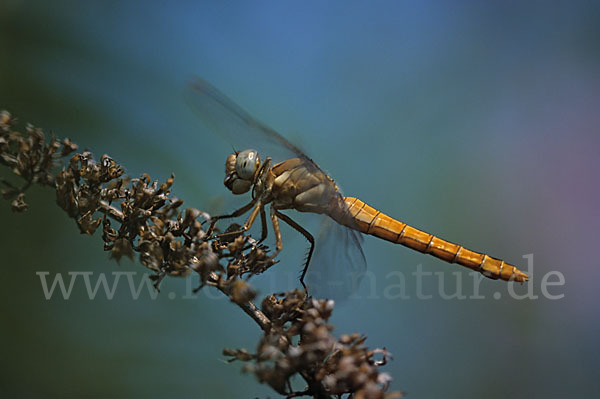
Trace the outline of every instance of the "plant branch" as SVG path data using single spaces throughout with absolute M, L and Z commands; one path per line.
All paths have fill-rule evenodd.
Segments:
M 264 272 L 276 263 L 267 247 L 244 235 L 222 237 L 209 235 L 203 226 L 211 217 L 195 208 L 181 209 L 183 201 L 172 196 L 170 190 L 174 182 L 174 175 L 161 184 L 146 174 L 134 179 L 123 175 L 123 168 L 106 154 L 97 162 L 90 152 L 75 153 L 78 147 L 68 139 L 60 141 L 53 137 L 47 141 L 41 129 L 27 125 L 23 133 L 15 131 L 16 121 L 7 111 L 0 111 L 0 162 L 25 181 L 21 187 L 0 179 L 5 188 L 1 192 L 3 197 L 10 200 L 13 211 L 26 212 L 25 192 L 33 183 L 55 188 L 57 203 L 76 223 L 81 233 L 92 235 L 101 227 L 104 247 L 117 260 L 124 256 L 131 258 L 137 253 L 141 264 L 153 272 L 152 278 L 157 289 L 164 277 L 189 277 L 195 274 L 199 279 L 198 290 L 208 285 L 214 287 L 226 296 L 256 322 L 263 334 L 254 353 L 241 349 L 224 349 L 223 353 L 233 361 L 246 361 L 245 370 L 253 373 L 260 382 L 269 384 L 276 392 L 288 398 L 311 396 L 315 398 L 330 398 L 350 394 L 354 398 L 397 398 L 401 393 L 386 393 L 391 378 L 378 370 L 390 356 L 385 350 L 369 350 L 364 344 L 366 337 L 358 334 L 344 335 L 337 339 L 331 334 L 333 327 L 328 321 L 333 311 L 334 301 L 308 297 L 305 291 L 297 290 L 265 297 L 258 308 L 253 302 L 257 294 L 247 281 L 247 277 Z M 294 375 L 298 375 L 307 383 L 303 390 L 293 390 L 291 380 Z M 384 356 L 382 360 L 375 360 L 375 354 Z

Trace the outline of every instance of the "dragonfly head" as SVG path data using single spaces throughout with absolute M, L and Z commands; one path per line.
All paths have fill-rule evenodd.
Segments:
M 225 186 L 235 194 L 242 194 L 248 192 L 254 182 L 255 177 L 259 169 L 260 163 L 260 158 L 257 151 L 249 149 L 238 153 L 230 154 L 226 161 L 226 176 L 224 182 Z

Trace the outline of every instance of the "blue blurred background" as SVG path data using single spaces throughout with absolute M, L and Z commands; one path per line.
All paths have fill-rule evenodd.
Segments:
M 338 304 L 333 320 L 336 335 L 356 331 L 368 335 L 368 345 L 388 348 L 395 360 L 383 369 L 393 377 L 392 389 L 406 391 L 410 398 L 545 398 L 589 396 L 600 392 L 600 312 L 598 246 L 600 145 L 600 4 L 596 2 L 318 2 L 94 2 L 3 0 L 0 4 L 0 107 L 61 137 L 68 137 L 97 156 L 108 153 L 136 176 L 144 172 L 161 181 L 175 173 L 174 193 L 190 206 L 217 213 L 232 205 L 222 181 L 224 160 L 233 145 L 203 128 L 182 98 L 188 81 L 201 75 L 256 116 L 302 147 L 350 194 L 408 223 L 477 250 L 485 251 L 526 269 L 533 258 L 532 281 L 511 291 L 505 282 L 486 280 L 479 285 L 480 299 L 445 299 L 439 292 L 440 283 L 448 294 L 457 290 L 457 277 L 466 296 L 474 293 L 472 278 L 464 269 L 367 236 L 364 246 L 372 276 L 354 298 Z M 195 280 L 167 279 L 155 300 L 146 290 L 134 301 L 126 285 L 120 284 L 112 301 L 101 293 L 91 301 L 80 279 L 68 301 L 57 294 L 46 301 L 37 272 L 62 273 L 68 283 L 68 272 L 93 272 L 92 283 L 101 272 L 137 271 L 136 284 L 144 270 L 138 262 L 110 262 L 98 236 L 82 236 L 75 225 L 54 203 L 53 190 L 34 188 L 28 193 L 30 211 L 20 215 L 11 213 L 8 201 L 0 207 L 2 283 L 0 305 L 2 314 L 0 391 L 11 397 L 273 397 L 273 391 L 240 372 L 240 365 L 223 362 L 222 347 L 255 349 L 259 329 L 234 306 L 209 289 L 192 299 L 183 297 Z M 287 228 L 281 264 L 253 281 L 264 294 L 294 286 L 306 244 Z M 391 298 L 389 273 L 403 271 L 407 298 Z M 422 291 L 432 298 L 417 298 L 418 277 L 410 273 L 419 269 L 440 274 L 423 278 Z M 562 275 L 565 283 L 542 290 L 544 280 L 557 283 Z

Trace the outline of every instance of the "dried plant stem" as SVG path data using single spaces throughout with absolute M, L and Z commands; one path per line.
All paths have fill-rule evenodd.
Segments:
M 391 378 L 377 369 L 390 357 L 386 350 L 369 350 L 364 344 L 366 337 L 357 334 L 345 335 L 337 339 L 331 333 L 333 327 L 328 321 L 333 310 L 333 301 L 312 299 L 300 290 L 269 296 L 263 299 L 260 308 L 253 303 L 256 293 L 244 278 L 263 272 L 276 263 L 266 246 L 258 244 L 248 236 L 213 236 L 204 230 L 203 223 L 211 219 L 207 214 L 192 208 L 179 210 L 183 202 L 169 193 L 175 176 L 160 185 L 146 174 L 132 179 L 123 177 L 123 168 L 105 154 L 97 162 L 90 152 L 76 153 L 77 146 L 68 139 L 59 141 L 54 137 L 47 141 L 41 130 L 28 125 L 23 133 L 14 130 L 16 122 L 7 111 L 0 111 L 0 162 L 25 180 L 20 188 L 1 178 L 3 198 L 11 200 L 12 210 L 19 212 L 26 211 L 25 192 L 33 183 L 54 187 L 56 191 L 56 202 L 76 223 L 81 233 L 92 235 L 100 227 L 105 248 L 117 260 L 124 256 L 132 258 L 137 251 L 140 263 L 152 271 L 156 288 L 166 276 L 187 277 L 195 275 L 199 278 L 199 289 L 207 285 L 215 287 L 253 319 L 263 332 L 255 353 L 240 349 L 224 349 L 222 353 L 234 360 L 246 362 L 245 370 L 254 374 L 261 383 L 265 383 L 286 398 L 306 396 L 322 399 L 351 394 L 353 398 L 376 399 L 398 397 L 399 393 L 386 393 Z M 305 390 L 293 390 L 291 380 L 294 375 L 299 375 L 306 383 Z M 375 360 L 374 355 L 381 355 L 383 360 Z

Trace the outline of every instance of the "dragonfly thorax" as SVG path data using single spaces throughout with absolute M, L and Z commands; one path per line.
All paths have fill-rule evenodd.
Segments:
M 242 194 L 248 192 L 255 180 L 260 164 L 260 158 L 258 152 L 255 150 L 248 149 L 238 153 L 230 154 L 226 161 L 226 176 L 224 182 L 225 186 L 232 191 L 233 194 Z

